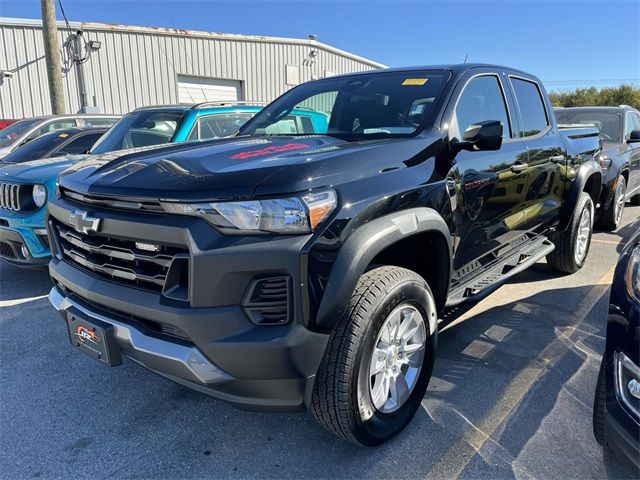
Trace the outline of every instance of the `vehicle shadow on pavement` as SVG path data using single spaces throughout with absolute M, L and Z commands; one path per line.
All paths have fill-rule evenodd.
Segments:
M 52 287 L 52 283 L 47 270 L 34 270 L 19 268 L 0 261 L 0 301 L 5 301 L 18 300 L 46 295 Z
M 0 397 L 3 429 L 0 442 L 5 464 L 18 476 L 157 477 L 245 477 L 276 478 L 359 477 L 427 478 L 477 477 L 492 471 L 494 478 L 555 477 L 571 468 L 571 477 L 598 478 L 625 476 L 617 470 L 605 471 L 601 450 L 591 435 L 591 409 L 600 353 L 603 349 L 606 308 L 606 285 L 596 292 L 598 300 L 582 319 L 576 313 L 592 286 L 541 292 L 525 299 L 492 308 L 442 332 L 434 377 L 418 413 L 404 433 L 377 449 L 353 447 L 322 430 L 308 414 L 263 414 L 238 411 L 219 401 L 164 380 L 129 361 L 124 367 L 108 369 L 70 348 L 61 320 L 51 309 L 35 308 L 17 322 L 2 322 L 0 360 L 4 373 Z M 21 345 L 13 341 L 22 329 L 32 332 Z M 6 371 L 22 371 L 25 375 L 7 375 Z

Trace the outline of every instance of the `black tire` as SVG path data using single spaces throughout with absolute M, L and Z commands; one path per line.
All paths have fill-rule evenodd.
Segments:
M 563 273 L 574 273 L 579 270 L 583 266 L 587 259 L 593 230 L 593 221 L 594 209 L 591 197 L 585 192 L 581 192 L 579 197 L 569 226 L 563 232 L 555 232 L 550 236 L 550 240 L 554 243 L 555 249 L 546 257 L 548 265 L 554 270 Z M 585 253 L 581 260 L 576 259 L 576 250 L 578 245 L 579 229 L 581 220 L 584 213 L 587 209 L 589 215 L 590 229 L 587 240 Z
M 419 407 L 431 377 L 435 355 L 437 336 L 437 315 L 433 295 L 428 285 L 422 277 L 412 271 L 397 267 L 383 266 L 368 271 L 361 276 L 344 315 L 333 330 L 316 377 L 312 394 L 311 411 L 320 424 L 334 434 L 356 445 L 372 446 L 381 444 L 401 431 L 410 421 Z M 422 316 L 426 334 L 423 361 L 414 387 L 407 399 L 397 410 L 391 413 L 381 413 L 374 407 L 370 394 L 369 362 L 381 327 L 389 314 L 398 307 L 405 304 L 416 308 Z
M 631 205 L 636 206 L 640 206 L 640 194 L 637 194 L 630 198 L 630 201 Z
M 606 388 L 605 377 L 605 359 L 603 358 L 600 367 L 598 376 L 593 409 L 593 431 L 596 441 L 604 448 L 606 449 L 604 415 L 605 417 Z
M 619 227 L 624 210 L 624 199 L 626 192 L 626 180 L 621 174 L 615 182 L 616 186 L 615 191 L 613 192 L 611 200 L 607 209 L 602 211 L 598 220 L 597 225 L 600 229 L 607 231 L 614 231 Z M 617 206 L 622 197 L 622 204 L 618 210 Z

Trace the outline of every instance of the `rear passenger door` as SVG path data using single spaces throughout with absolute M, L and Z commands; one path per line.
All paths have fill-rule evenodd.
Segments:
M 529 230 L 546 225 L 558 217 L 563 197 L 566 162 L 566 152 L 563 141 L 551 116 L 551 108 L 541 87 L 535 80 L 514 75 L 508 75 L 518 112 L 520 128 L 516 135 L 524 142 L 527 154 L 526 159 L 528 175 L 522 213 L 524 221 L 524 229 Z

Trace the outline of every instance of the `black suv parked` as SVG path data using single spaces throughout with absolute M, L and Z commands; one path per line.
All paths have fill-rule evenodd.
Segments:
M 600 160 L 603 172 L 603 188 L 599 202 L 600 207 L 597 213 L 597 226 L 607 230 L 613 230 L 617 229 L 622 218 L 625 201 L 629 200 L 634 205 L 640 205 L 640 112 L 633 108 L 626 106 L 618 107 L 577 107 L 556 109 L 555 113 L 558 124 L 594 125 L 599 129 L 601 138 L 603 142 L 603 151 Z
M 419 406 L 432 373 L 439 319 L 446 308 L 482 298 L 508 278 L 546 256 L 551 269 L 573 273 L 585 263 L 591 237 L 593 209 L 601 188 L 599 131 L 592 127 L 559 130 L 546 94 L 536 77 L 503 67 L 470 64 L 367 72 L 305 83 L 285 93 L 241 128 L 236 138 L 168 147 L 148 152 L 110 154 L 80 162 L 60 176 L 58 198 L 51 201 L 48 221 L 54 255 L 49 269 L 55 284 L 49 298 L 65 319 L 73 345 L 109 365 L 121 364 L 123 355 L 168 378 L 246 408 L 281 410 L 310 408 L 322 426 L 356 444 L 377 445 L 403 429 Z M 269 135 L 295 108 L 325 112 L 329 118 L 328 131 Z
M 630 240 L 621 255 L 616 269 L 611 290 L 606 339 L 606 346 L 599 373 L 595 396 L 593 416 L 593 426 L 595 437 L 599 444 L 616 455 L 632 469 L 634 478 L 640 478 L 640 223 L 636 224 L 639 229 Z

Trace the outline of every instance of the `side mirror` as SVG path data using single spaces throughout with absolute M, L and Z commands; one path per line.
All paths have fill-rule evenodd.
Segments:
M 496 150 L 500 149 L 502 142 L 503 127 L 500 121 L 494 120 L 487 120 L 489 121 L 478 122 L 468 126 L 464 133 L 462 141 L 452 142 L 451 147 L 456 151 L 464 150 L 475 151 L 481 151 Z
M 640 142 L 640 130 L 631 130 L 629 138 L 625 141 L 628 143 L 636 143 Z

